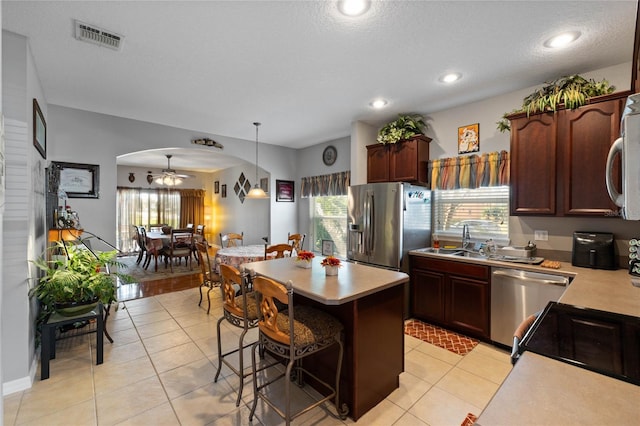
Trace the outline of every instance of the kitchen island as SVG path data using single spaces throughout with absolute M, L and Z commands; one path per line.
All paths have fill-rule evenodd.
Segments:
M 404 299 L 404 284 L 410 280 L 406 273 L 343 262 L 337 276 L 326 276 L 319 258 L 315 258 L 310 269 L 298 268 L 295 258 L 284 258 L 267 261 L 249 263 L 242 265 L 249 270 L 284 284 L 292 282 L 295 303 L 313 305 L 333 315 L 341 321 L 345 328 L 345 350 L 340 383 L 340 398 L 349 408 L 349 416 L 356 420 L 380 402 L 399 386 L 399 375 L 404 371 L 404 323 L 403 319 Z M 335 357 L 317 354 L 305 359 L 305 367 L 311 367 L 320 378 L 328 382 L 335 373 Z

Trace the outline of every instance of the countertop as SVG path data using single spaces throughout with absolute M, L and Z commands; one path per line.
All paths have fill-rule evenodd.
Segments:
M 632 384 L 526 351 L 521 357 L 478 419 L 478 424 L 485 425 L 614 425 L 638 424 L 640 417 L 640 387 Z M 458 257 L 413 251 L 409 254 L 472 263 L 476 263 L 562 275 L 574 278 L 559 301 L 563 303 L 640 317 L 640 288 L 633 286 L 627 270 L 601 270 L 576 267 L 562 261 L 559 269 L 544 268 L 536 265 L 516 264 L 483 259 Z
M 327 305 L 337 305 L 352 301 L 409 281 L 409 277 L 406 273 L 346 262 L 342 262 L 337 276 L 326 276 L 319 257 L 313 258 L 312 267 L 308 269 L 298 267 L 296 258 L 287 257 L 261 262 L 244 263 L 242 266 L 257 273 L 274 279 L 285 284 L 289 281 L 293 282 L 294 291 L 308 298 Z

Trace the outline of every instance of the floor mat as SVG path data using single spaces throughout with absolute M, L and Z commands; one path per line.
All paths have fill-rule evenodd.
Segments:
M 409 320 L 405 322 L 405 334 L 415 337 L 426 342 L 448 350 L 459 355 L 465 355 L 473 349 L 478 344 L 478 340 L 473 339 L 439 327 L 417 320 Z
M 117 259 L 124 267 L 118 268 L 118 272 L 131 276 L 136 283 L 165 279 L 185 275 L 200 274 L 200 266 L 193 260 L 190 268 L 184 260 L 178 265 L 174 264 L 172 273 L 170 268 L 165 266 L 164 262 L 159 259 L 158 264 L 158 270 L 155 271 L 153 258 L 147 270 L 142 267 L 142 263 L 136 264 L 137 256 L 124 256 Z

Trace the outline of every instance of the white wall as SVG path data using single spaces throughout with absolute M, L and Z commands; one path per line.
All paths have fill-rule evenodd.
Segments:
M 28 299 L 28 290 L 37 277 L 37 270 L 26 261 L 42 255 L 46 240 L 44 217 L 44 177 L 45 161 L 33 147 L 32 122 L 32 99 L 37 98 L 43 114 L 47 120 L 47 105 L 26 37 L 3 31 L 2 42 L 2 107 L 5 120 L 6 155 L 5 180 L 6 187 L 3 220 L 2 247 L 11 247 L 10 251 L 4 250 L 2 274 L 2 306 L 1 310 L 2 336 L 2 373 L 4 394 L 30 387 L 36 370 L 35 338 L 35 303 Z
M 209 149 L 195 146 L 190 143 L 192 138 L 207 136 L 225 145 L 225 154 L 248 160 L 247 164 L 240 167 L 253 183 L 255 174 L 254 155 L 247 159 L 246 152 L 254 152 L 255 142 L 215 135 L 207 135 L 197 132 L 100 114 L 53 105 L 49 105 L 50 153 L 48 160 L 57 161 L 96 164 L 100 165 L 100 199 L 69 199 L 69 205 L 78 212 L 83 228 L 98 235 L 108 241 L 115 241 L 115 219 L 116 187 L 118 183 L 116 157 L 123 154 L 151 149 L 178 147 L 201 151 L 203 155 L 217 155 Z M 296 169 L 295 150 L 262 143 L 260 147 L 259 163 L 271 176 L 270 188 L 275 185 L 275 179 L 293 179 Z M 292 224 L 297 222 L 295 206 L 291 203 L 275 203 L 273 196 L 270 202 L 271 214 L 268 224 L 269 233 L 281 233 Z M 212 181 L 205 178 L 202 188 L 211 192 Z M 128 173 L 123 173 L 120 180 L 128 178 Z M 234 185 L 228 185 L 229 197 Z M 137 179 L 143 179 L 136 172 Z

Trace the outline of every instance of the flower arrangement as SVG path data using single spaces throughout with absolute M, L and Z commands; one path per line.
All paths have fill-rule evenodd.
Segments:
M 309 262 L 315 257 L 314 253 L 309 251 L 301 250 L 297 255 L 297 260 L 300 261 L 305 261 Z
M 339 267 L 341 266 L 341 262 L 339 258 L 332 256 L 328 256 L 322 260 L 321 264 L 323 267 L 326 266 Z
M 419 114 L 399 114 L 397 119 L 387 124 L 379 130 L 377 140 L 380 144 L 392 144 L 402 140 L 406 140 L 418 135 L 424 135 L 428 125 L 424 122 L 424 117 Z

